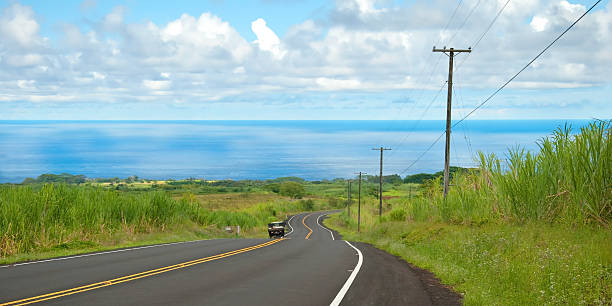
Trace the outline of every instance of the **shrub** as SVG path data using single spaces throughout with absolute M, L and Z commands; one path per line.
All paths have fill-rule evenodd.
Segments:
M 299 199 L 303 197 L 305 193 L 305 191 L 303 185 L 299 183 L 291 181 L 287 181 L 280 184 L 279 193 L 284 196 L 288 196 L 295 199 Z
M 280 191 L 280 184 L 278 183 L 269 183 L 271 184 L 266 184 L 264 187 L 265 190 L 270 191 L 275 193 L 279 193 Z

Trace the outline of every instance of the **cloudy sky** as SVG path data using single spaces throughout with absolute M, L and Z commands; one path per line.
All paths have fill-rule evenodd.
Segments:
M 455 59 L 454 118 L 459 118 L 471 110 L 521 68 L 589 7 L 595 1 L 577 0 L 564 1 L 516 0 L 500 0 L 427 1 L 373 0 L 267 0 L 155 1 L 25 1 L 0 0 L 0 120 L 15 119 L 392 119 L 441 119 L 445 117 L 447 58 L 443 53 L 432 53 L 432 46 L 462 48 L 473 47 L 473 54 L 460 54 Z M 604 0 L 571 31 L 486 106 L 473 115 L 473 119 L 610 118 L 612 113 L 612 6 Z M 489 31 L 484 32 L 500 10 L 500 15 Z

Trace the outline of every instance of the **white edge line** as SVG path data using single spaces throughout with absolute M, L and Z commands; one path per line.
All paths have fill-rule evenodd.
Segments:
M 330 304 L 330 306 L 338 306 L 341 302 L 357 275 L 362 265 L 363 261 L 363 256 L 360 250 L 347 241 L 344 241 L 351 247 L 356 250 L 359 256 L 358 262 L 347 280 L 343 286 L 334 299 Z
M 11 264 L 0 266 L 0 268 L 4 268 L 20 266 L 33 264 L 65 260 L 85 257 L 115 253 L 144 249 L 156 247 L 166 246 L 180 244 L 198 242 L 210 240 L 211 239 L 205 239 L 201 240 L 186 241 L 170 243 L 153 245 L 122 249 L 93 253 L 79 255 L 71 256 L 56 258 L 42 260 Z
M 288 233 L 284 235 L 287 236 L 291 234 L 292 232 L 293 234 L 293 228 L 290 223 L 291 221 L 295 216 L 294 214 L 288 221 L 288 224 L 291 229 L 292 230 Z
M 333 240 L 335 240 L 334 236 L 332 231 L 320 224 L 319 219 L 322 215 L 323 216 L 328 214 L 321 214 L 317 219 L 317 224 L 322 228 L 330 232 L 332 239 Z

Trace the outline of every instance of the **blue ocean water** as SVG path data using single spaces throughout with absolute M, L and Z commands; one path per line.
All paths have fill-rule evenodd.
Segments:
M 286 176 L 296 176 L 311 180 L 352 177 L 354 172 L 361 171 L 373 174 L 378 173 L 379 151 L 370 150 L 381 146 L 390 147 L 393 151 L 385 151 L 384 174 L 409 174 L 440 171 L 443 167 L 444 137 L 412 167 L 408 168 L 432 143 L 444 131 L 445 121 L 0 121 L 0 182 L 20 182 L 27 177 L 35 177 L 44 173 L 60 173 L 83 174 L 89 177 L 126 177 L 134 175 L 145 178 L 158 179 L 204 178 L 209 179 L 265 179 Z M 587 124 L 588 120 L 474 120 L 461 123 L 452 132 L 451 165 L 468 167 L 475 165 L 474 156 L 478 150 L 504 156 L 509 147 L 521 146 L 529 150 L 538 150 L 536 140 L 551 134 L 553 130 L 569 122 L 575 131 Z

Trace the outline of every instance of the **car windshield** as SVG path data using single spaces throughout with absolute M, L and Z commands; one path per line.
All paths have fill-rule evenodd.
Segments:
M 271 223 L 267 226 L 272 227 L 280 227 L 284 226 L 283 223 L 279 222 L 275 222 L 277 223 Z

